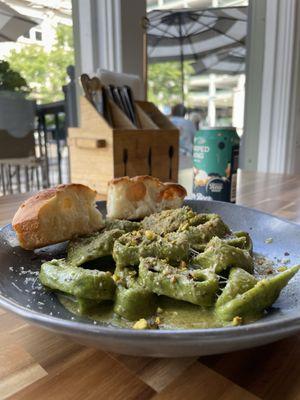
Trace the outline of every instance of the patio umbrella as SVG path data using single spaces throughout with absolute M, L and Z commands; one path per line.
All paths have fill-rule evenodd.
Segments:
M 24 16 L 0 0 L 0 42 L 15 41 L 17 40 L 19 36 L 23 35 L 28 32 L 34 26 L 38 23 L 29 18 Z
M 222 8 L 214 8 L 203 10 L 193 10 L 189 9 L 175 10 L 155 10 L 148 13 L 147 39 L 148 47 L 148 63 L 157 63 L 167 61 L 179 61 L 181 70 L 181 84 L 182 100 L 184 103 L 184 60 L 193 60 L 196 62 L 205 56 L 223 48 L 228 49 L 235 45 L 245 46 L 245 42 L 247 29 L 247 7 L 226 7 Z
M 223 48 L 200 58 L 196 62 L 192 64 L 196 75 L 204 73 L 227 74 L 240 74 L 245 72 L 245 66 L 246 50 L 245 46 L 238 45 L 231 48 Z

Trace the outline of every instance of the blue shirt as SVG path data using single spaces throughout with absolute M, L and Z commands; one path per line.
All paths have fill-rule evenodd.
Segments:
M 196 129 L 192 121 L 186 119 L 182 117 L 172 116 L 171 115 L 170 119 L 175 126 L 179 129 L 180 133 L 180 153 L 186 155 L 192 155 L 193 153 L 193 145 L 194 137 L 196 133 Z

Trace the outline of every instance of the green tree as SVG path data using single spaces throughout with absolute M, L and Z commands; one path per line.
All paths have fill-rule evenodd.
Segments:
M 33 44 L 24 46 L 20 51 L 12 50 L 7 59 L 13 69 L 19 72 L 26 80 L 31 90 L 31 97 L 35 99 L 40 103 L 46 103 L 61 100 L 63 97 L 62 86 L 67 83 L 68 79 L 66 72 L 66 67 L 74 63 L 74 55 L 72 27 L 60 24 L 57 27 L 55 43 L 50 52 L 46 52 L 40 45 Z
M 181 70 L 179 62 L 162 62 L 164 63 L 148 64 L 148 96 L 149 100 L 160 106 L 164 106 L 165 105 L 170 106 L 181 102 Z M 184 61 L 184 68 L 185 82 L 187 82 L 189 77 L 192 73 L 193 69 L 189 61 Z

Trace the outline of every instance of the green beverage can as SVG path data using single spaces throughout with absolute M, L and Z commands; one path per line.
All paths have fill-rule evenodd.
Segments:
M 206 196 L 210 196 L 215 200 L 230 202 L 234 203 L 236 200 L 236 193 L 237 175 L 239 152 L 239 144 L 240 140 L 235 128 L 231 127 L 215 128 L 204 128 L 197 132 L 194 139 L 193 166 L 193 187 L 194 193 L 200 193 Z

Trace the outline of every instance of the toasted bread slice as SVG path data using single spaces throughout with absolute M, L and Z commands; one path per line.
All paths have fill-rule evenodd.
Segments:
M 111 180 L 108 185 L 107 210 L 108 217 L 112 219 L 128 219 L 133 220 L 140 219 L 153 213 L 168 209 L 177 208 L 181 206 L 187 193 L 184 187 L 178 184 L 172 183 L 162 183 L 156 178 L 149 176 L 139 176 L 132 178 L 126 177 L 118 178 Z
M 44 190 L 33 196 L 27 200 L 20 206 L 13 219 L 12 225 L 17 234 L 19 240 L 20 246 L 26 249 L 33 249 L 68 240 L 80 235 L 88 234 L 98 230 L 104 226 L 102 215 L 95 207 L 96 192 L 88 187 L 81 184 L 64 184 L 56 187 Z

